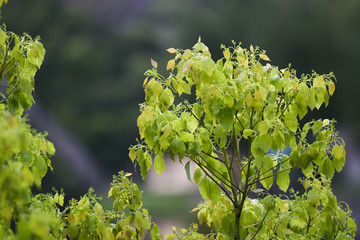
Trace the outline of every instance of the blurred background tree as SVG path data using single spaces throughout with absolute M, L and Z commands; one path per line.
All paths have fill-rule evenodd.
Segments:
M 229 1 L 211 0 L 101 0 L 52 0 L 11 0 L 2 10 L 3 17 L 2 22 L 8 23 L 8 29 L 20 33 L 25 31 L 33 36 L 40 35 L 46 49 L 45 61 L 37 76 L 36 90 L 37 106 L 44 115 L 29 113 L 34 125 L 49 131 L 49 139 L 53 141 L 58 151 L 53 163 L 56 172 L 47 175 L 46 185 L 65 189 L 69 196 L 79 196 L 86 192 L 88 186 L 96 184 L 100 191 L 103 184 L 111 182 L 111 175 L 121 170 L 134 171 L 127 156 L 129 147 L 138 135 L 136 124 L 138 105 L 144 98 L 142 86 L 143 74 L 150 66 L 150 57 L 158 61 L 160 66 L 165 66 L 169 57 L 165 51 L 168 47 L 190 48 L 200 35 L 217 59 L 221 56 L 220 43 L 230 44 L 232 40 L 241 41 L 246 48 L 252 44 L 268 50 L 268 55 L 275 65 L 286 67 L 289 61 L 299 74 L 314 71 L 321 73 L 334 72 L 338 80 L 336 92 L 327 109 L 319 111 L 311 117 L 335 118 L 339 121 L 338 128 L 347 145 L 347 163 L 343 172 L 337 175 L 333 183 L 336 195 L 350 204 L 356 218 L 360 218 L 360 207 L 357 203 L 360 198 L 360 168 L 358 143 L 360 139 L 360 109 L 357 105 L 359 98 L 358 64 L 360 53 L 360 2 L 356 0 L 325 0 L 311 1 L 281 0 Z M 35 123 L 48 118 L 46 127 L 43 123 Z M 64 138 L 56 137 L 62 131 Z M 76 155 L 76 148 L 83 154 Z M 75 150 L 69 152 L 72 146 Z

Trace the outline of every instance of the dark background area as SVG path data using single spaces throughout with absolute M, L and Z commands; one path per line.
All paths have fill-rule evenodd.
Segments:
M 69 198 L 85 194 L 89 185 L 101 192 L 106 191 L 112 175 L 121 170 L 133 172 L 133 166 L 128 157 L 128 148 L 138 136 L 136 121 L 138 114 L 138 104 L 144 100 L 142 85 L 144 72 L 151 67 L 150 58 L 156 59 L 163 71 L 170 56 L 165 50 L 170 47 L 186 49 L 191 48 L 200 36 L 215 58 L 221 57 L 220 44 L 230 45 L 233 39 L 247 48 L 252 44 L 266 50 L 272 64 L 285 68 L 291 63 L 298 73 L 309 73 L 313 70 L 319 73 L 334 72 L 338 81 L 335 93 L 326 109 L 310 113 L 310 118 L 335 118 L 339 121 L 337 127 L 346 143 L 347 162 L 343 171 L 334 178 L 333 187 L 338 199 L 348 202 L 359 225 L 360 211 L 360 164 L 359 160 L 360 118 L 359 94 L 360 18 L 360 2 L 356 0 L 260 0 L 248 1 L 230 0 L 226 1 L 214 0 L 68 0 L 11 0 L 2 9 L 2 22 L 6 22 L 8 30 L 18 33 L 26 32 L 35 37 L 39 34 L 46 49 L 45 61 L 36 78 L 36 107 L 29 114 L 34 127 L 49 132 L 49 139 L 54 142 L 58 152 L 53 159 L 54 173 L 49 173 L 44 180 L 43 190 L 48 191 L 53 186 L 64 189 Z

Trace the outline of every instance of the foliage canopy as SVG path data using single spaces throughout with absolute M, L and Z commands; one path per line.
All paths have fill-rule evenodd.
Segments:
M 335 78 L 332 73 L 321 75 L 314 73 L 298 77 L 295 70 L 290 67 L 284 69 L 271 65 L 270 60 L 265 51 L 251 45 L 249 50 L 234 42 L 232 47 L 221 46 L 224 56 L 216 61 L 212 59 L 209 49 L 200 39 L 192 48 L 184 50 L 171 48 L 166 51 L 176 56 L 167 63 L 168 77 L 161 76 L 156 61 L 151 61 L 153 68 L 147 71 L 144 83 L 146 102 L 140 106 L 141 113 L 137 121 L 142 142 L 130 149 L 129 157 L 140 167 L 142 177 L 145 178 L 152 165 L 157 173 L 161 174 L 165 169 L 164 154 L 168 152 L 172 160 L 183 163 L 190 179 L 190 162 L 197 164 L 192 177 L 205 201 L 197 209 L 200 223 L 205 222 L 219 236 L 233 237 L 239 239 L 299 238 L 304 239 L 351 239 L 357 230 L 348 208 L 343 209 L 331 191 L 330 184 L 335 171 L 341 171 L 345 163 L 345 144 L 335 130 L 335 120 L 322 119 L 299 123 L 309 110 L 319 109 L 323 105 L 327 106 L 335 90 Z M 301 169 L 304 176 L 301 180 L 304 187 L 304 194 L 300 195 L 292 190 L 288 191 L 290 180 L 289 173 L 296 169 Z M 290 195 L 271 195 L 268 190 L 275 184 L 285 193 L 289 191 Z M 289 146 L 291 150 L 291 154 L 285 154 L 284 149 Z M 252 193 L 258 198 L 252 200 L 248 195 Z

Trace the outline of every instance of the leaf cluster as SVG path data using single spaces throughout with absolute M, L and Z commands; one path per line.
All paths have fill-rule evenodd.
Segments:
M 144 85 L 146 102 L 140 106 L 141 113 L 137 120 L 140 136 L 142 142 L 130 148 L 129 156 L 134 163 L 139 165 L 143 179 L 153 165 L 157 173 L 161 174 L 165 170 L 164 157 L 167 152 L 174 162 L 176 154 L 180 163 L 186 160 L 185 169 L 191 181 L 190 166 L 191 161 L 197 165 L 192 177 L 206 203 L 198 215 L 200 222 L 205 222 L 216 231 L 238 239 L 253 238 L 264 233 L 264 223 L 270 212 L 257 210 L 250 214 L 258 217 L 250 217 L 247 208 L 251 202 L 248 197 L 249 192 L 259 193 L 266 192 L 275 184 L 283 191 L 287 193 L 290 183 L 289 173 L 295 169 L 301 169 L 305 176 L 306 181 L 331 181 L 335 171 L 341 171 L 345 163 L 345 145 L 335 129 L 335 120 L 323 119 L 315 120 L 305 123 L 300 122 L 309 110 L 319 109 L 322 105 L 327 106 L 335 90 L 335 78 L 332 73 L 320 75 L 316 73 L 298 76 L 292 66 L 283 69 L 269 64 L 270 60 L 265 51 L 251 45 L 249 50 L 234 42 L 232 47 L 221 46 L 224 57 L 216 61 L 212 59 L 209 49 L 200 39 L 192 48 L 184 50 L 171 48 L 166 51 L 176 56 L 167 63 L 168 76 L 165 77 L 158 72 L 158 64 L 152 59 L 152 68 L 145 73 Z M 345 226 L 345 235 L 353 236 L 354 232 Z M 288 156 L 283 152 L 286 147 L 291 147 L 291 152 Z M 331 219 L 335 221 L 336 214 L 331 211 Z M 320 208 L 315 208 L 318 215 L 322 215 Z M 297 205 L 306 200 L 292 202 Z M 205 214 L 203 209 L 213 209 Z M 247 144 L 247 151 L 240 148 Z M 331 193 L 329 183 L 326 189 Z M 333 230 L 333 234 L 341 230 Z

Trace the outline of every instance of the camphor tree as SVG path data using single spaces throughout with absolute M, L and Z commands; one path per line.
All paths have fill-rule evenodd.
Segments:
M 165 169 L 164 154 L 169 153 L 172 160 L 184 164 L 188 177 L 196 183 L 204 200 L 196 209 L 200 223 L 204 222 L 212 229 L 209 238 L 215 239 L 353 239 L 356 231 L 355 221 L 350 217 L 351 211 L 345 202 L 338 202 L 330 187 L 332 177 L 343 168 L 345 161 L 345 144 L 335 130 L 335 120 L 323 119 L 300 123 L 309 110 L 319 109 L 322 105 L 326 106 L 335 89 L 333 73 L 321 75 L 315 73 L 298 76 L 290 66 L 283 69 L 269 64 L 270 60 L 264 51 L 252 46 L 247 50 L 234 42 L 232 47 L 221 46 L 224 57 L 216 61 L 212 59 L 208 48 L 200 39 L 191 49 L 182 50 L 171 48 L 166 50 L 175 56 L 167 64 L 168 76 L 164 77 L 158 71 L 157 61 L 151 60 L 153 68 L 147 71 L 144 83 L 146 102 L 140 105 L 141 114 L 137 120 L 140 136 L 140 142 L 130 148 L 129 156 L 135 164 L 140 166 L 141 174 L 144 179 L 151 167 L 160 175 Z M 300 168 L 304 176 L 300 180 L 304 189 L 303 195 L 288 189 L 290 182 L 289 173 Z M 195 227 L 188 231 L 182 231 L 167 235 L 167 239 L 188 239 L 205 236 L 197 233 Z M 290 194 L 271 195 L 268 191 L 274 184 L 284 192 Z M 190 162 L 194 162 L 196 167 L 191 178 Z M 288 155 L 283 151 L 288 145 L 292 152 Z M 256 197 L 251 200 L 249 193 Z

